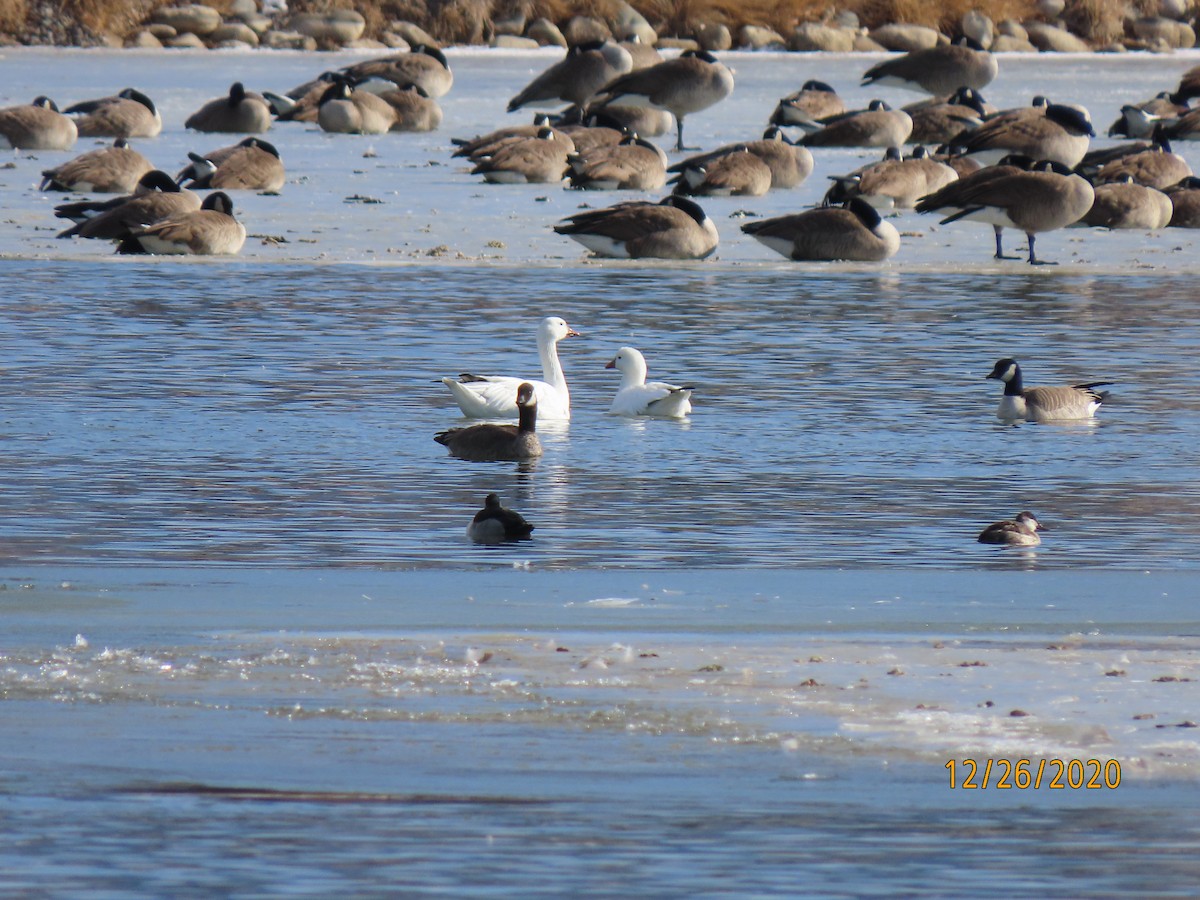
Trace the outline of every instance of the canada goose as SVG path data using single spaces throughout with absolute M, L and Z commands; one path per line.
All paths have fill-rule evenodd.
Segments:
M 273 115 L 280 121 L 316 122 L 321 99 L 331 84 L 343 82 L 353 83 L 344 73 L 327 71 L 321 74 L 318 78 L 297 87 L 283 95 L 267 91 L 261 92 Z
M 1139 229 L 1152 230 L 1166 228 L 1172 217 L 1172 202 L 1166 194 L 1156 189 L 1135 183 L 1131 175 L 1125 173 L 1117 180 L 1096 185 L 1092 207 L 1077 225 L 1115 229 Z
M 818 130 L 806 134 L 800 142 L 807 146 L 856 147 L 899 147 L 907 142 L 912 130 L 912 118 L 902 110 L 894 110 L 883 101 L 876 99 L 870 102 L 867 109 L 849 112 L 830 120 Z
M 466 532 L 468 538 L 478 543 L 494 544 L 529 539 L 535 527 L 516 511 L 503 507 L 497 494 L 491 493 L 486 496 L 483 509 L 476 513 Z
M 945 214 L 952 214 L 963 211 L 968 205 L 963 198 L 974 193 L 976 189 L 990 181 L 1029 170 L 1034 164 L 1034 160 L 1018 155 L 1010 155 L 1001 159 L 996 165 L 983 168 L 969 174 L 960 176 L 958 180 L 920 199 L 914 207 L 920 213 L 940 211 Z M 995 259 L 1015 259 L 1016 257 L 1004 256 L 1002 248 L 1002 225 L 993 224 L 996 249 Z
M 1087 111 L 1080 107 L 1051 103 L 1044 106 L 1029 107 L 1003 113 L 988 119 L 981 125 L 956 137 L 954 143 L 961 146 L 963 155 L 974 157 L 985 165 L 993 164 L 1007 154 L 1018 153 L 1039 160 L 1054 160 L 1069 168 L 1076 166 L 1086 154 L 1094 131 Z
M 1158 124 L 1156 133 L 1167 139 L 1186 141 L 1200 141 L 1200 107 L 1199 107 L 1171 121 L 1164 121 Z
M 649 106 L 670 111 L 675 116 L 677 125 L 676 151 L 686 150 L 682 138 L 684 119 L 687 115 L 708 108 L 732 94 L 734 83 L 733 74 L 709 52 L 701 50 L 686 50 L 678 57 L 620 76 L 606 86 L 599 97 L 601 103 L 623 106 Z
M 1196 97 L 1200 97 L 1200 66 L 1195 66 L 1182 75 L 1176 93 L 1177 98 L 1184 103 Z
M 996 58 L 968 37 L 953 44 L 909 52 L 900 57 L 886 60 L 871 67 L 863 76 L 862 86 L 873 85 L 892 86 L 939 96 L 949 95 L 961 87 L 982 89 L 997 76 L 998 68 Z
M 1096 392 L 1095 388 L 1109 385 L 1113 382 L 1095 382 L 1076 385 L 1024 388 L 1020 366 L 1014 359 L 1005 358 L 998 361 L 985 379 L 1001 380 L 1004 384 L 1004 392 L 996 415 L 1003 420 L 1022 420 L 1039 423 L 1091 418 L 1107 396 L 1107 392 Z
M 580 335 L 560 317 L 550 316 L 540 320 L 537 331 L 537 347 L 543 374 L 543 381 L 506 376 L 463 374 L 456 378 L 445 377 L 441 380 L 450 390 L 464 415 L 473 418 L 486 418 L 509 415 L 517 411 L 514 401 L 517 388 L 524 383 L 530 384 L 536 393 L 544 419 L 570 419 L 570 395 L 558 354 L 557 345 L 562 339 Z
M 762 196 L 771 188 L 771 170 L 761 158 L 752 153 L 743 145 L 730 152 L 715 157 L 702 166 L 684 168 L 673 180 L 675 194 L 690 196 Z
M 483 462 L 532 459 L 543 455 L 543 449 L 536 433 L 536 424 L 538 405 L 532 384 L 521 383 L 516 392 L 518 425 L 487 423 L 452 429 L 437 433 L 433 439 L 447 447 L 451 455 L 470 461 Z
M 89 151 L 52 169 L 42 170 L 43 179 L 38 190 L 45 191 L 70 191 L 104 193 L 131 193 L 143 175 L 152 170 L 153 166 L 142 154 L 128 146 L 128 142 L 123 138 L 118 138 L 112 146 Z
M 610 414 L 632 417 L 644 416 L 668 418 L 682 418 L 691 412 L 690 398 L 693 392 L 692 386 L 681 386 L 660 382 L 646 382 L 647 365 L 641 352 L 631 347 L 622 347 L 604 368 L 617 370 L 621 375 L 620 387 L 609 409 Z
M 77 140 L 77 127 L 72 119 L 60 113 L 54 102 L 49 97 L 39 96 L 31 104 L 4 108 L 0 108 L 0 149 L 39 150 L 69 150 Z
M 835 185 L 826 196 L 827 202 L 838 202 L 854 197 L 860 197 L 876 209 L 913 208 L 920 198 L 939 190 L 949 184 L 958 180 L 958 173 L 947 164 L 932 159 L 922 147 L 917 147 L 909 158 L 888 157 L 848 176 L 833 176 Z
M 588 123 L 561 124 L 557 127 L 570 137 L 574 146 L 574 155 L 585 158 L 594 153 L 614 147 L 632 137 L 641 137 L 636 132 L 625 129 L 609 117 L 604 115 L 589 116 Z
M 658 50 L 651 44 L 643 42 L 638 34 L 632 33 L 620 38 L 620 46 L 631 54 L 632 62 L 632 69 L 636 70 L 650 67 L 664 61 Z
M 843 101 L 832 87 L 822 81 L 808 80 L 799 91 L 780 99 L 769 121 L 770 125 L 789 126 L 798 126 L 836 117 L 846 112 Z
M 470 138 L 451 138 L 451 142 L 456 148 L 451 156 L 471 158 L 488 155 L 504 144 L 519 139 L 536 136 L 542 128 L 551 126 L 550 116 L 538 112 L 530 125 L 510 126 Z
M 241 82 L 233 82 L 227 96 L 214 99 L 206 103 L 185 121 L 185 128 L 201 132 L 257 134 L 267 131 L 271 124 L 271 109 L 266 99 L 257 93 L 247 92 Z
M 658 137 L 676 130 L 676 119 L 668 110 L 651 107 L 628 106 L 613 104 L 604 105 L 601 113 L 594 113 L 590 115 L 602 115 L 605 125 L 627 132 L 635 133 L 643 137 Z M 582 110 L 576 105 L 562 112 L 560 116 L 555 117 L 558 122 L 565 123 L 582 121 Z
M 503 146 L 490 156 L 481 158 L 470 174 L 481 174 L 488 183 L 500 184 L 555 183 L 562 181 L 567 172 L 567 160 L 570 153 L 574 152 L 574 146 L 570 139 L 559 139 L 553 129 L 547 127 L 541 129 L 536 137 L 522 139 Z
M 1096 183 L 1115 181 L 1127 175 L 1139 184 L 1161 190 L 1191 176 L 1193 172 L 1185 159 L 1171 151 L 1169 144 L 1163 141 L 1143 151 L 1125 156 L 1107 163 L 1099 168 L 1092 179 Z
M 1012 546 L 1035 546 L 1042 543 L 1037 531 L 1046 530 L 1031 512 L 1022 511 L 1014 519 L 996 522 L 986 527 L 977 538 L 978 543 L 997 544 Z
M 436 101 L 429 97 L 419 85 L 407 84 L 377 95 L 394 108 L 395 114 L 395 121 L 389 130 L 399 132 L 427 132 L 435 130 L 440 126 L 443 116 L 442 110 Z
M 396 111 L 388 102 L 377 95 L 355 89 L 350 83 L 343 81 L 328 87 L 319 104 L 317 123 L 323 131 L 334 133 L 367 134 L 380 134 L 388 132 L 396 120 Z
M 958 210 L 940 221 L 944 224 L 962 219 L 985 222 L 994 226 L 1017 228 L 1026 233 L 1030 263 L 1034 265 L 1051 264 L 1037 258 L 1035 252 L 1035 235 L 1065 227 L 1083 218 L 1091 207 L 1095 192 L 1090 183 L 1057 162 L 1039 161 L 1029 172 L 1018 172 L 967 184 L 953 191 L 954 204 Z M 917 207 L 919 212 L 932 211 L 939 207 L 921 202 Z
M 162 132 L 162 119 L 153 102 L 146 94 L 132 88 L 125 88 L 118 95 L 77 103 L 64 110 L 64 114 L 74 116 L 79 136 L 103 136 L 123 138 L 138 137 L 155 137 Z
M 1173 211 L 1169 227 L 1194 228 L 1200 228 L 1200 178 L 1190 177 L 1167 189 L 1167 194 L 1172 203 Z
M 221 148 L 203 156 L 193 153 L 188 154 L 192 162 L 176 176 L 176 181 L 193 189 L 247 190 L 267 192 L 279 192 L 285 181 L 285 170 L 277 149 L 270 143 L 258 137 L 249 137 L 235 145 Z
M 833 261 L 840 260 L 878 262 L 889 258 L 899 250 L 900 237 L 894 226 L 882 220 L 877 211 L 863 200 L 856 198 L 848 201 L 844 207 L 822 207 L 795 214 L 752 222 L 743 225 L 741 230 L 769 248 L 792 260 L 803 261 Z
M 413 84 L 420 86 L 430 98 L 437 99 L 449 92 L 453 83 L 453 75 L 445 55 L 440 49 L 419 43 L 409 52 L 361 62 L 344 68 L 342 72 L 354 80 L 385 79 L 398 85 Z
M 132 229 L 175 215 L 200 209 L 201 200 L 194 192 L 181 189 L 168 174 L 159 170 L 153 170 L 142 176 L 132 194 L 103 201 L 87 201 L 64 204 L 55 207 L 55 216 L 72 220 L 76 224 L 56 235 L 60 238 L 77 237 L 95 239 L 120 240 L 128 236 Z
M 213 255 L 233 255 L 239 252 L 245 242 L 246 228 L 233 217 L 233 204 L 228 195 L 218 190 L 208 195 L 198 210 L 171 216 L 154 223 L 131 229 L 129 235 L 118 244 L 117 252 L 124 254 Z
M 767 166 L 771 174 L 770 189 L 788 189 L 802 184 L 811 173 L 814 165 L 811 152 L 805 147 L 789 140 L 778 126 L 771 126 L 764 133 L 762 139 L 743 143 L 726 145 L 710 152 L 691 157 L 671 166 L 668 172 L 678 172 L 706 167 L 718 157 L 745 150 L 760 158 Z
M 508 102 L 507 112 L 511 112 L 531 103 L 552 102 L 556 101 L 586 106 L 591 97 L 611 81 L 633 70 L 633 60 L 629 50 L 610 40 L 579 44 L 569 49 L 565 58 L 550 66 Z
M 939 144 L 949 142 L 965 131 L 981 125 L 988 108 L 982 96 L 973 88 L 962 88 L 946 99 L 939 102 L 914 104 L 904 108 L 914 122 L 909 140 L 915 143 Z
M 1187 101 L 1178 99 L 1175 95 L 1165 91 L 1148 100 L 1135 104 L 1126 104 L 1121 107 L 1121 116 L 1109 128 L 1107 132 L 1109 137 L 1145 138 L 1151 135 L 1161 120 L 1171 120 L 1187 113 L 1188 109 Z
M 720 240 L 715 226 L 695 201 L 672 194 L 656 204 L 644 201 L 628 202 L 605 208 L 576 213 L 554 226 L 555 232 L 572 238 L 598 256 L 616 258 L 705 259 L 714 252 Z
M 661 189 L 666 183 L 666 157 L 662 150 L 650 142 L 632 135 L 613 146 L 599 148 L 588 154 L 577 152 L 569 157 L 571 185 L 576 188 L 595 190 L 635 190 L 648 191 Z

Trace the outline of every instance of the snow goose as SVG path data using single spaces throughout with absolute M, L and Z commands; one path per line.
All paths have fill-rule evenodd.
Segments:
M 483 509 L 476 513 L 466 532 L 468 537 L 475 542 L 491 544 L 528 539 L 535 527 L 517 512 L 502 506 L 499 496 L 491 492 L 485 499 Z
M 977 540 L 981 543 L 1015 546 L 1037 546 L 1041 541 L 1037 531 L 1046 530 L 1031 512 L 1022 511 L 1012 520 L 1003 520 L 987 526 L 979 535 Z
M 539 457 L 544 453 L 536 432 L 537 402 L 532 383 L 521 383 L 516 391 L 516 406 L 518 410 L 518 425 L 487 423 L 452 429 L 436 434 L 434 440 L 447 447 L 451 455 L 470 461 L 484 462 L 513 460 L 518 461 Z
M 508 416 L 518 411 L 514 400 L 518 387 L 526 382 L 532 385 L 543 419 L 570 419 L 570 396 L 557 351 L 557 343 L 567 337 L 580 335 L 560 317 L 551 316 L 541 320 L 537 332 L 537 345 L 543 371 L 544 381 L 502 376 L 463 374 L 457 378 L 447 377 L 440 379 L 450 390 L 464 415 L 470 418 L 490 418 Z
M 647 366 L 643 354 L 633 347 L 621 347 L 605 369 L 616 369 L 621 375 L 620 387 L 609 410 L 611 414 L 630 417 L 643 416 L 670 418 L 682 418 L 691 412 L 690 398 L 694 388 L 688 386 L 681 386 L 660 382 L 646 382 Z
M 1096 382 L 1074 385 L 1024 388 L 1020 366 L 1014 359 L 1005 358 L 998 361 L 985 379 L 1001 380 L 1006 386 L 996 415 L 1005 421 L 1022 419 L 1033 422 L 1067 421 L 1091 418 L 1108 396 L 1107 392 L 1097 392 L 1095 388 L 1112 384 L 1111 382 Z

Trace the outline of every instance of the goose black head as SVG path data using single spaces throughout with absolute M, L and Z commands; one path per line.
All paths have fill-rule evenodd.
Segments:
M 154 115 L 157 111 L 155 105 L 151 99 L 144 93 L 133 88 L 125 88 L 117 95 L 122 98 L 132 100 L 139 103 L 144 106 Z
M 1074 131 L 1092 137 L 1095 133 L 1089 116 L 1086 111 L 1076 107 L 1062 104 L 1051 104 L 1046 107 L 1046 117 L 1069 131 Z

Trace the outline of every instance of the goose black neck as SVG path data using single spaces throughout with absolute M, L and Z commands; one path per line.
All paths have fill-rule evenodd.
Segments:
M 537 408 L 535 402 L 517 407 L 519 411 L 518 428 L 519 432 L 526 433 L 532 433 L 536 431 L 536 424 Z
M 1004 395 L 1008 396 L 1021 396 L 1023 392 L 1022 374 L 1019 367 L 1016 367 L 1013 377 L 1005 383 Z

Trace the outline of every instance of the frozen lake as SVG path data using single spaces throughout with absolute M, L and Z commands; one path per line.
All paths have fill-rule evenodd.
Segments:
M 55 240 L 54 197 L 35 191 L 39 170 L 72 154 L 15 154 L 0 178 L 7 204 L 0 236 L 0 496 L 0 788 L 6 803 L 5 889 L 19 895 L 72 897 L 458 894 L 607 895 L 631 888 L 658 895 L 898 896 L 1190 896 L 1197 882 L 1198 660 L 1197 322 L 1194 233 L 1057 232 L 1037 244 L 1058 268 L 992 262 L 990 228 L 946 226 L 903 212 L 901 254 L 882 266 L 792 266 L 737 233 L 738 209 L 770 216 L 816 203 L 827 180 L 874 154 L 820 153 L 816 175 L 796 191 L 704 202 L 725 239 L 715 260 L 682 265 L 591 262 L 549 226 L 577 208 L 632 196 L 481 185 L 449 156 L 449 141 L 504 124 L 503 103 L 555 55 L 450 51 L 457 82 L 433 135 L 331 136 L 298 124 L 271 129 L 290 173 L 282 195 L 235 197 L 253 238 L 235 261 L 117 260 L 105 244 Z M 277 91 L 363 55 L 3 51 L 6 104 L 49 93 L 62 105 L 136 84 L 159 102 L 167 127 L 140 149 L 166 170 L 233 139 L 184 133 L 181 120 L 235 77 Z M 534 323 L 551 313 L 583 332 L 560 347 L 575 406 L 571 424 L 541 428 L 547 454 L 535 465 L 471 464 L 449 458 L 432 433 L 463 422 L 437 377 L 470 369 L 535 375 Z M 1008 107 L 1039 93 L 1088 105 L 1101 131 L 1121 104 L 1173 87 L 1194 56 L 1004 57 L 989 101 Z M 860 106 L 871 97 L 853 85 L 872 58 L 732 54 L 737 100 L 689 119 L 688 140 L 710 146 L 757 134 L 779 97 L 820 76 Z M 1091 426 L 1005 426 L 993 418 L 1000 388 L 982 377 L 1004 355 L 1020 358 L 1032 383 L 1113 380 L 1112 396 Z M 1118 789 L 951 790 L 948 760 L 1117 760 Z M 696 384 L 695 412 L 687 422 L 623 421 L 605 415 L 617 378 L 602 367 L 627 342 L 646 351 L 652 375 Z M 538 525 L 534 541 L 495 549 L 468 544 L 462 529 L 491 490 Z M 1029 507 L 1051 528 L 1036 551 L 998 551 L 973 541 L 981 525 Z

